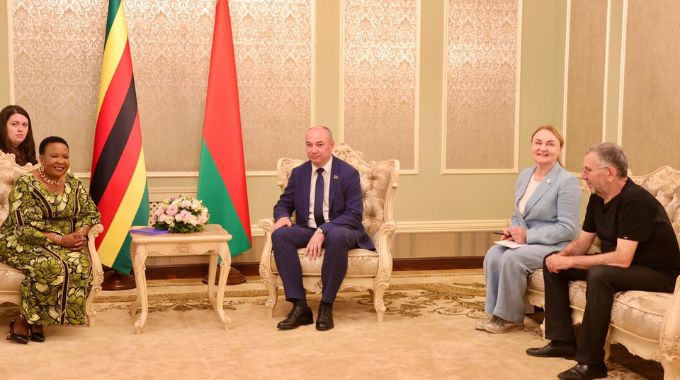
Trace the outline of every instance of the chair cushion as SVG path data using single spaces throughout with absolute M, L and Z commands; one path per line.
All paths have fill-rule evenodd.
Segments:
M 21 283 L 25 277 L 23 273 L 16 269 L 10 266 L 0 262 L 0 289 L 14 289 L 18 292 Z
M 616 292 L 612 310 L 611 325 L 646 339 L 658 342 L 664 317 L 670 305 L 673 294 L 669 293 L 637 291 Z M 570 302 L 573 307 L 584 311 L 586 301 L 586 281 L 571 281 L 570 286 Z M 528 288 L 545 293 L 542 270 L 536 270 L 529 278 Z
M 612 312 L 611 324 L 620 329 L 625 330 L 643 338 L 646 338 L 658 342 L 659 340 L 665 313 L 669 309 L 673 294 L 668 293 L 637 291 L 618 292 L 615 296 L 615 301 Z
M 378 272 L 378 252 L 362 249 L 353 249 L 348 252 L 348 268 L 346 277 L 375 277 Z M 321 257 L 313 261 L 304 256 L 305 248 L 300 248 L 298 252 L 302 267 L 303 276 L 320 276 L 323 257 L 325 250 L 322 250 Z M 272 271 L 277 275 L 279 274 L 273 254 L 270 257 Z

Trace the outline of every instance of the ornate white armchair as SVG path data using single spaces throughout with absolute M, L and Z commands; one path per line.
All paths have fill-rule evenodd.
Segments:
M 19 176 L 38 168 L 31 164 L 20 166 L 15 163 L 15 158 L 13 154 L 6 154 L 0 151 L 0 226 L 8 216 L 8 200 L 9 194 Z M 88 325 L 93 327 L 95 312 L 93 305 L 94 298 L 102 290 L 101 285 L 103 281 L 103 272 L 100 260 L 94 244 L 95 239 L 103 230 L 103 226 L 99 223 L 91 229 L 88 235 L 88 251 L 90 256 L 93 279 L 92 288 L 90 293 L 86 302 L 86 313 L 88 317 Z M 3 263 L 0 263 L 0 304 L 9 303 L 20 305 L 20 286 L 25 276 L 19 271 Z
M 341 143 L 334 148 L 334 155 L 350 164 L 359 171 L 364 210 L 363 224 L 367 232 L 372 238 L 376 251 L 357 249 L 350 250 L 348 254 L 348 270 L 340 289 L 368 290 L 372 295 L 378 321 L 382 322 L 386 308 L 383 299 L 385 291 L 389 286 L 392 269 L 391 247 L 396 227 L 393 217 L 394 200 L 399 172 L 399 160 L 391 160 L 366 163 L 362 157 L 362 153 L 353 151 L 348 145 Z M 273 255 L 271 238 L 273 223 L 273 219 L 262 219 L 259 224 L 265 231 L 265 240 L 259 270 L 263 283 L 269 292 L 266 305 L 269 316 L 273 316 L 273 310 L 277 302 L 279 288 L 282 284 Z M 298 253 L 302 264 L 303 282 L 305 289 L 317 293 L 321 291 L 321 259 L 312 261 L 303 256 L 304 249 L 300 249 Z M 282 192 L 287 185 L 292 169 L 305 161 L 297 159 L 281 158 L 277 164 L 278 184 Z

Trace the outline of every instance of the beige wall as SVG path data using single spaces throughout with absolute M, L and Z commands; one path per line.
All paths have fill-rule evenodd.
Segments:
M 396 257 L 461 256 L 484 254 L 490 238 L 488 232 L 475 232 L 498 228 L 511 215 L 516 173 L 492 174 L 481 173 L 442 174 L 443 95 L 445 40 L 445 0 L 422 0 L 420 4 L 420 23 L 419 40 L 417 138 L 411 150 L 403 153 L 416 156 L 417 169 L 401 175 L 396 200 L 396 218 L 403 232 L 398 239 Z M 565 41 L 567 1 L 522 0 L 521 5 L 521 60 L 519 90 L 518 169 L 532 165 L 529 153 L 529 136 L 538 125 L 551 124 L 562 127 L 565 90 Z M 342 128 L 342 0 L 324 0 L 314 2 L 316 16 L 313 33 L 315 40 L 313 53 L 311 123 L 327 125 L 339 136 Z M 279 193 L 274 176 L 253 173 L 248 179 L 251 220 L 256 221 L 269 216 Z M 151 191 L 174 191 L 195 189 L 196 177 L 187 173 L 174 175 L 164 176 L 150 175 L 148 181 Z M 9 101 L 8 34 L 4 22 L 0 28 L 0 100 L 4 105 Z M 243 256 L 239 261 L 255 261 L 259 256 L 257 239 L 254 252 Z M 465 148 L 477 151 L 484 148 L 484 140 Z M 0 22 L 8 15 L 3 0 L 0 7 Z M 144 135 L 154 135 L 146 129 L 154 126 L 153 121 L 142 125 Z M 304 156 L 303 140 L 300 135 L 298 156 Z M 144 140 L 147 154 L 158 151 L 146 148 L 152 141 Z M 200 123 L 186 128 L 195 128 L 200 134 Z M 621 27 L 614 20 L 611 28 Z M 195 117 L 202 120 L 201 109 Z M 86 134 L 81 144 L 88 144 Z M 80 167 L 90 167 L 86 161 Z M 609 61 L 609 69 L 616 65 Z M 612 91 L 618 90 L 609 83 Z M 372 152 L 366 152 L 369 159 Z

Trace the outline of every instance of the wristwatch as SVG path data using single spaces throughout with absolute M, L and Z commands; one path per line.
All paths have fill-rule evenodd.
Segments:
M 320 228 L 317 228 L 315 231 L 315 233 L 318 233 L 324 235 L 324 231 Z

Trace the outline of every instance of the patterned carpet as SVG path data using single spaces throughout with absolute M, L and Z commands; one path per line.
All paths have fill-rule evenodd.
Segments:
M 414 318 L 430 312 L 444 315 L 463 315 L 473 318 L 480 318 L 483 313 L 484 301 L 484 283 L 462 281 L 449 284 L 433 283 L 410 283 L 392 284 L 385 296 L 385 302 L 387 307 L 386 316 L 398 316 Z M 165 311 L 208 310 L 213 309 L 207 298 L 206 286 L 196 281 L 171 280 L 173 281 L 154 281 L 149 291 L 150 312 Z M 252 279 L 248 284 L 229 287 L 225 294 L 225 310 L 235 310 L 243 304 L 263 305 L 267 294 L 258 280 Z M 104 292 L 96 301 L 98 310 L 103 311 L 113 308 L 127 309 L 128 304 L 134 300 L 136 296 L 131 290 L 126 292 Z M 336 302 L 347 303 L 355 303 L 372 307 L 373 303 L 367 292 L 342 292 Z M 279 302 L 283 304 L 283 294 L 280 290 Z M 310 293 L 310 300 L 314 300 L 317 296 Z M 366 311 L 374 313 L 372 309 Z
M 47 329 L 48 342 L 41 344 L 31 342 L 27 347 L 0 341 L 0 352 L 17 358 L 6 369 L 0 368 L 0 379 L 71 378 L 65 375 L 55 375 L 54 366 L 70 366 L 68 358 L 101 357 L 104 361 L 77 360 L 81 376 L 97 378 L 120 378 L 120 374 L 149 378 L 223 378 L 234 374 L 244 378 L 353 378 L 494 379 L 554 378 L 555 374 L 571 366 L 573 362 L 561 359 L 537 359 L 524 355 L 525 348 L 542 345 L 539 326 L 533 318 L 526 318 L 524 332 L 496 335 L 475 331 L 473 326 L 483 312 L 484 294 L 483 274 L 477 273 L 435 273 L 401 274 L 395 276 L 385 298 L 388 309 L 383 324 L 376 323 L 372 302 L 366 292 L 340 292 L 334 308 L 336 328 L 321 334 L 309 325 L 290 332 L 277 331 L 274 326 L 289 311 L 289 304 L 279 299 L 274 318 L 266 317 L 264 309 L 265 291 L 257 278 L 250 278 L 247 284 L 228 287 L 224 306 L 233 323 L 228 331 L 221 329 L 207 297 L 206 286 L 195 280 L 149 281 L 150 313 L 143 334 L 134 334 L 128 307 L 135 297 L 135 291 L 105 292 L 97 299 L 96 307 L 99 313 L 94 328 L 52 327 Z M 659 364 L 638 360 L 621 348 L 615 348 L 612 362 L 608 363 L 610 379 L 662 378 Z M 6 324 L 16 313 L 16 306 L 0 305 L 0 323 Z M 33 355 L 43 358 L 47 366 L 31 366 Z M 309 295 L 310 304 L 315 312 L 320 296 Z M 328 363 L 328 351 L 333 353 L 333 363 L 319 369 L 319 363 Z M 224 360 L 224 366 L 215 364 Z

